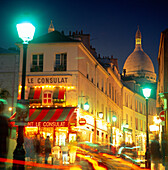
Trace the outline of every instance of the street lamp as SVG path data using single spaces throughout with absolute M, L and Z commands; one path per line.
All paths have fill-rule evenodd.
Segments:
M 143 90 L 143 94 L 146 100 L 146 147 L 145 160 L 145 164 L 146 168 L 150 168 L 151 166 L 150 160 L 149 147 L 149 139 L 148 124 L 148 98 L 150 97 L 151 93 L 151 89 L 149 88 L 144 88 Z
M 27 50 L 28 42 L 32 40 L 34 35 L 35 29 L 35 27 L 30 23 L 20 23 L 22 24 L 17 24 L 17 29 L 19 37 L 23 40 L 23 59 L 22 72 L 22 76 L 21 87 L 22 85 L 21 94 L 21 103 L 26 103 L 24 102 L 25 98 L 25 88 L 26 70 L 26 66 Z M 25 151 L 23 145 L 24 141 L 24 137 L 23 134 L 24 128 L 23 124 L 18 126 L 18 132 L 17 145 L 14 151 L 13 155 L 13 159 L 25 161 Z M 13 169 L 24 169 L 24 165 L 15 165 L 14 164 Z
M 111 138 L 110 139 L 112 140 L 109 142 L 113 144 L 113 132 L 112 125 L 113 127 L 113 122 L 116 122 L 117 118 L 114 114 L 112 117 L 111 127 L 110 131 L 111 129 Z
M 88 102 L 88 96 L 82 96 L 78 96 L 79 99 L 81 97 L 81 99 L 82 97 L 81 102 L 80 106 L 81 105 L 80 107 L 85 110 L 88 111 L 90 106 Z M 82 99 L 85 97 L 86 99 L 86 103 L 83 105 Z
M 87 101 L 84 105 L 84 110 L 87 110 L 85 111 L 89 110 L 89 106 L 90 107 L 88 102 Z
M 103 112 L 99 112 L 99 118 L 101 118 L 102 120 L 103 116 Z

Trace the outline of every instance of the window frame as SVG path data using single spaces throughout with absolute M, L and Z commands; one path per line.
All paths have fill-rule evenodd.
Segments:
M 42 103 L 44 105 L 52 105 L 53 103 L 53 92 L 50 90 L 46 90 L 43 92 Z M 51 94 L 51 97 L 49 99 L 48 94 Z M 48 100 L 51 99 L 51 102 L 49 104 Z M 44 96 L 47 92 L 47 97 L 44 97 Z M 45 103 L 44 101 L 46 98 L 47 102 Z
M 55 54 L 54 63 L 54 71 L 67 71 L 67 53 L 66 52 L 64 53 L 57 53 Z M 57 58 L 58 56 L 59 58 L 60 59 Z
M 43 72 L 44 60 L 44 54 L 42 53 L 38 53 L 36 54 L 32 54 L 31 61 L 31 70 L 29 71 L 34 72 Z M 34 56 L 38 56 L 37 57 L 35 61 Z M 42 59 L 39 58 L 42 56 Z M 37 64 L 34 64 L 35 63 Z

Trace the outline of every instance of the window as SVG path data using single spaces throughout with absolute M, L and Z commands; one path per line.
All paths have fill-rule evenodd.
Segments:
M 117 91 L 115 89 L 115 100 L 114 100 L 116 104 L 117 98 Z
M 125 104 L 128 108 L 128 94 L 125 93 L 125 100 L 126 104 Z
M 93 78 L 91 78 L 91 82 L 93 83 Z
M 136 113 L 138 109 L 138 107 L 137 109 L 138 105 L 137 101 L 136 99 L 135 108 Z
M 54 71 L 66 71 L 67 63 L 67 54 L 66 53 L 62 53 L 60 54 L 56 54 L 55 61 Z
M 128 114 L 126 114 L 126 124 L 128 124 Z
M 132 110 L 132 96 L 130 96 L 130 107 Z
M 141 131 L 143 131 L 143 122 L 144 121 L 140 120 Z
M 140 103 L 140 113 L 142 113 L 142 103 Z
M 137 131 L 138 129 L 138 118 L 135 118 L 136 128 Z
M 32 63 L 31 72 L 42 72 L 43 70 L 43 54 L 34 54 L 32 57 Z
M 114 102 L 114 87 L 112 85 L 112 99 Z
M 104 80 L 102 78 L 102 89 L 101 89 L 103 93 L 104 91 Z
M 109 96 L 111 99 L 111 83 L 109 83 Z
M 44 91 L 43 98 L 43 104 L 52 104 L 52 92 L 50 91 L 46 91 L 45 93 Z
M 87 63 L 87 79 L 89 79 L 89 63 Z

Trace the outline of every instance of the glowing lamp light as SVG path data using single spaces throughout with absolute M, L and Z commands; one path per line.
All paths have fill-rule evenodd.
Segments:
M 103 116 L 103 112 L 99 112 L 99 116 L 102 120 Z
M 150 97 L 151 93 L 151 89 L 149 88 L 144 88 L 143 90 L 143 94 L 146 99 L 148 99 Z
M 127 122 L 123 127 L 125 128 L 129 128 L 129 126 Z
M 149 126 L 150 130 L 151 131 L 159 131 L 159 126 L 155 125 L 151 125 Z
M 154 120 L 153 118 L 154 122 L 154 123 L 158 124 L 161 123 L 161 118 L 160 120 L 158 116 L 154 116 Z
M 12 111 L 12 107 L 9 107 L 8 110 L 11 111 Z
M 112 119 L 113 122 L 116 122 L 117 119 L 116 116 L 113 116 Z
M 89 110 L 89 105 L 87 101 L 84 105 L 84 110 Z
M 28 44 L 28 42 L 32 40 L 34 35 L 35 29 L 35 27 L 30 23 L 20 23 L 22 24 L 17 24 L 16 28 L 17 26 L 17 31 L 20 38 L 22 39 L 24 44 Z

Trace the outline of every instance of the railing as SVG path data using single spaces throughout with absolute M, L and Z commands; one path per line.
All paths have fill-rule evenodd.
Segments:
M 32 66 L 30 71 L 33 72 L 43 72 L 43 67 L 41 66 Z

